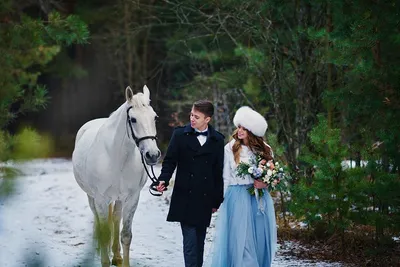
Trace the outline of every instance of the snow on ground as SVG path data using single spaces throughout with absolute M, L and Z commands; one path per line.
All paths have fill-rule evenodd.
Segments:
M 87 202 L 86 196 L 76 183 L 72 173 L 72 165 L 70 160 L 53 159 L 51 160 L 39 160 L 26 163 L 20 166 L 25 175 L 16 179 L 18 184 L 16 192 L 10 197 L 0 202 L 0 266 L 15 267 L 26 266 L 36 260 L 42 261 L 42 266 L 56 267 L 89 266 L 90 264 L 82 262 L 89 254 L 92 243 L 93 216 Z M 138 208 L 134 218 L 132 227 L 133 237 L 131 248 L 131 266 L 144 267 L 177 267 L 184 266 L 182 251 L 182 238 L 179 224 L 165 221 L 168 210 L 168 204 L 165 197 L 155 197 L 149 194 L 148 185 L 143 188 Z M 341 266 L 340 264 L 304 261 L 283 256 L 278 253 L 272 267 L 307 266 Z M 205 261 L 210 258 L 209 253 L 212 243 L 214 228 L 210 227 L 208 232 L 205 250 Z M 98 256 L 93 266 L 100 266 Z M 156 174 L 160 172 L 160 167 L 156 167 Z M 216 217 L 214 215 L 212 227 Z

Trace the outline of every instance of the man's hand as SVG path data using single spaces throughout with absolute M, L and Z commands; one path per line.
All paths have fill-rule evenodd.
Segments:
M 258 180 L 254 180 L 254 186 L 256 189 L 260 189 L 268 187 L 267 186 L 267 184 L 263 182 Z
M 166 190 L 165 183 L 164 181 L 159 181 L 159 183 L 157 187 L 156 186 L 157 191 L 162 192 Z

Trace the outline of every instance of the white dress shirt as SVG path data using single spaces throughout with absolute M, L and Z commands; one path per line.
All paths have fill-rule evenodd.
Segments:
M 207 136 L 203 135 L 198 135 L 197 138 L 201 146 L 203 146 L 207 140 Z M 208 126 L 205 130 L 201 131 L 200 131 L 196 129 L 194 130 L 197 132 L 207 132 L 208 130 Z

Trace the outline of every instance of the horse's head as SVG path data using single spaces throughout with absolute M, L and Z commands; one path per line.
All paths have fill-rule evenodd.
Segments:
M 138 93 L 134 95 L 130 87 L 126 87 L 126 100 L 129 107 L 127 110 L 127 123 L 130 140 L 136 144 L 148 165 L 155 165 L 160 157 L 161 153 L 156 142 L 156 121 L 158 117 L 150 104 L 150 92 L 146 85 L 143 88 L 143 93 Z

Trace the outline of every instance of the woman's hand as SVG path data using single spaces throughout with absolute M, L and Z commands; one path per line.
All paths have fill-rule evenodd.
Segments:
M 254 187 L 257 189 L 262 189 L 267 187 L 267 184 L 263 182 L 258 180 L 254 180 Z

